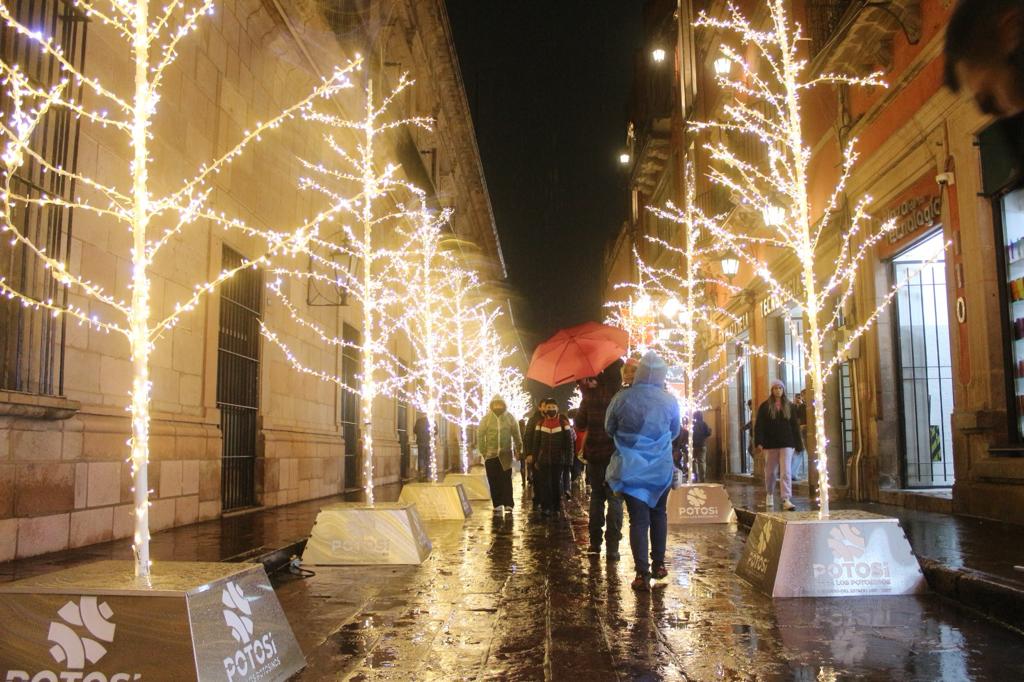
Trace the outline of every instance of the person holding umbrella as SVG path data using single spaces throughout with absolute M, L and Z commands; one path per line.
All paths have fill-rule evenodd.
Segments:
M 629 513 L 630 529 L 630 545 L 636 569 L 636 577 L 632 584 L 633 590 L 650 591 L 650 577 L 660 580 L 668 576 L 665 561 L 667 534 L 666 504 L 673 477 L 672 441 L 679 434 L 681 421 L 678 402 L 665 388 L 668 366 L 655 352 L 649 351 L 640 361 L 632 386 L 619 392 L 610 402 L 605 420 L 605 430 L 613 438 L 616 448 L 606 473 L 607 482 L 613 491 L 623 495 Z M 648 557 L 648 532 L 650 536 L 650 563 Z
M 494 509 L 498 513 L 511 513 L 514 506 L 511 472 L 514 452 L 521 452 L 523 445 L 518 423 L 514 417 L 507 411 L 507 405 L 502 397 L 496 395 L 489 404 L 490 410 L 481 421 L 478 427 L 478 448 L 483 458 Z

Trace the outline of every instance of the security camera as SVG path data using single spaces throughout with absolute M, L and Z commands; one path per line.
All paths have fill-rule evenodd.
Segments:
M 935 180 L 938 185 L 943 186 L 951 186 L 955 185 L 955 178 L 954 173 L 950 172 L 943 172 L 935 176 Z

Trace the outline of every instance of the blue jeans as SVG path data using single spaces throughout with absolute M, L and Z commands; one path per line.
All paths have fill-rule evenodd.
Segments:
M 606 466 L 594 465 L 587 465 L 588 482 L 592 485 L 589 508 L 589 527 L 590 547 L 595 548 L 600 548 L 602 540 L 606 541 L 608 554 L 617 554 L 622 534 L 622 524 L 623 518 L 622 499 L 615 496 L 605 482 L 604 477 Z M 607 516 L 605 509 L 607 504 Z
M 656 507 L 652 508 L 645 502 L 627 494 L 623 494 L 629 514 L 629 530 L 630 544 L 637 575 L 650 577 L 651 569 L 648 559 L 648 532 L 650 536 L 650 560 L 656 565 L 664 565 L 667 540 L 667 520 L 666 507 L 669 491 L 666 490 L 659 500 Z

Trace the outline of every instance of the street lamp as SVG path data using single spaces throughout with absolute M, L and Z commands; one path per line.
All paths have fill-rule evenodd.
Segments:
M 714 60 L 713 65 L 714 70 L 717 75 L 722 77 L 726 76 L 730 73 L 732 66 L 732 62 L 730 58 L 724 55 Z
M 662 308 L 662 314 L 667 318 L 674 319 L 681 306 L 680 302 L 673 296 L 666 300 Z
M 739 266 L 740 264 L 738 259 L 729 257 L 721 259 L 720 263 L 724 275 L 731 280 L 738 272 Z
M 659 64 L 664 62 L 666 58 L 666 51 L 662 48 L 659 47 L 652 50 L 652 58 L 654 62 Z
M 762 212 L 765 223 L 768 226 L 781 226 L 785 220 L 786 214 L 784 208 L 774 205 L 770 205 L 765 207 Z
M 619 156 L 619 161 L 621 165 L 628 165 L 631 159 L 630 154 L 626 152 L 622 152 Z

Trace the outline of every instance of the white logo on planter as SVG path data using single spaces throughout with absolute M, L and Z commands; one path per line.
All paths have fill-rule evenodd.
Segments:
M 813 574 L 815 578 L 831 582 L 831 586 L 844 592 L 859 593 L 878 591 L 891 585 L 890 567 L 887 561 L 862 561 L 867 551 L 867 541 L 860 529 L 850 524 L 840 524 L 830 529 L 827 543 L 832 556 L 831 563 L 816 563 L 812 565 Z
M 707 496 L 703 489 L 699 488 L 690 488 L 687 493 L 687 502 L 693 506 L 703 506 L 706 502 Z
M 748 538 L 748 542 L 752 542 L 752 550 L 746 554 L 748 567 L 754 572 L 763 576 L 767 572 L 768 561 L 765 555 L 769 544 L 772 532 L 772 522 L 765 520 L 756 538 Z
M 120 672 L 108 675 L 102 672 L 86 670 L 87 665 L 96 665 L 108 652 L 107 646 L 113 642 L 116 626 L 111 620 L 113 613 L 107 602 L 99 602 L 96 596 L 81 596 L 77 602 L 69 601 L 56 612 L 61 619 L 50 623 L 46 639 L 54 645 L 49 648 L 50 654 L 56 662 L 64 667 L 63 671 L 42 670 L 32 673 L 22 670 L 6 670 L 5 682 L 48 682 L 82 680 L 93 682 L 127 682 L 141 679 L 141 674 Z
M 828 545 L 836 561 L 852 561 L 861 557 L 865 552 L 865 540 L 859 529 L 848 524 L 843 524 L 832 529 L 829 534 Z
M 80 670 L 84 668 L 87 661 L 92 664 L 96 663 L 107 653 L 107 649 L 98 640 L 109 643 L 113 641 L 116 626 L 110 622 L 112 611 L 106 602 L 99 604 L 95 596 L 82 596 L 77 604 L 72 601 L 67 602 L 57 613 L 65 622 L 51 622 L 47 638 L 55 645 L 49 650 L 55 661 L 73 670 Z M 70 626 L 84 627 L 92 637 L 79 636 Z
M 266 678 L 281 662 L 271 632 L 256 637 L 251 603 L 246 598 L 241 588 L 235 582 L 228 582 L 222 593 L 221 602 L 228 608 L 223 609 L 225 622 L 239 647 L 233 654 L 222 659 L 228 682 L 236 680 L 258 680 Z
M 679 514 L 683 517 L 714 517 L 718 515 L 719 511 L 717 505 L 707 505 L 707 493 L 704 489 L 697 487 L 691 487 L 687 489 L 685 497 L 685 504 L 679 508 Z
M 235 640 L 241 644 L 246 644 L 251 640 L 254 629 L 251 607 L 241 590 L 234 582 L 229 582 L 222 593 L 222 602 L 227 608 L 223 610 L 224 620 L 231 630 Z

